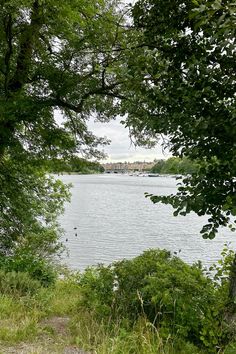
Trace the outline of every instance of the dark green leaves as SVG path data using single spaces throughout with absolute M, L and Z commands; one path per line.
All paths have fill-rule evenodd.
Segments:
M 73 160 L 78 154 L 97 158 L 104 155 L 97 148 L 107 143 L 106 139 L 97 137 L 88 130 L 87 121 L 92 116 L 102 120 L 113 119 L 119 109 L 120 79 L 116 74 L 120 66 L 120 50 L 124 42 L 122 26 L 123 16 L 114 6 L 113 2 L 100 0 L 96 1 L 67 0 L 60 2 L 53 0 L 44 1 L 40 0 L 10 0 L 0 2 L 0 136 L 0 233 L 1 237 L 0 250 L 3 253 L 13 252 L 14 247 L 30 239 L 32 244 L 41 237 L 47 239 L 48 249 L 56 249 L 57 237 L 56 217 L 62 210 L 63 201 L 68 200 L 68 189 L 61 183 L 45 176 L 45 160 Z M 43 249 L 43 239 L 41 245 Z
M 175 215 L 188 213 L 192 210 L 199 215 L 209 215 L 210 222 L 207 228 L 202 231 L 204 237 L 213 238 L 219 227 L 230 224 L 230 215 L 234 215 L 235 211 L 236 175 L 236 125 L 235 92 L 236 88 L 235 65 L 235 5 L 228 1 L 221 2 L 215 1 L 201 3 L 190 1 L 178 1 L 140 0 L 134 5 L 133 17 L 137 35 L 136 39 L 137 47 L 130 55 L 128 64 L 129 72 L 133 72 L 127 83 L 129 102 L 124 102 L 129 113 L 126 120 L 126 124 L 139 144 L 151 141 L 161 135 L 168 136 L 167 146 L 174 156 L 181 157 L 199 161 L 200 166 L 191 177 L 183 179 L 182 185 L 178 187 L 177 196 L 151 196 L 151 200 L 155 203 L 160 202 L 170 204 L 176 209 Z

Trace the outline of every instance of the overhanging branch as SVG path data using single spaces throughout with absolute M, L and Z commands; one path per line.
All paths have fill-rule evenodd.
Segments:
M 107 86 L 98 88 L 90 91 L 86 93 L 81 97 L 80 102 L 76 105 L 64 100 L 58 96 L 53 98 L 39 99 L 37 100 L 37 104 L 39 104 L 45 106 L 54 107 L 65 108 L 73 111 L 76 113 L 81 113 L 82 111 L 84 102 L 90 97 L 94 95 L 99 95 L 108 96 L 120 99 L 127 99 L 126 97 L 116 92 L 111 90 L 115 88 L 121 83 L 119 82 Z

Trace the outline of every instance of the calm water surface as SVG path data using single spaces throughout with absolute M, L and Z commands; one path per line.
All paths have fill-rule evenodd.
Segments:
M 131 258 L 150 248 L 164 248 L 173 252 L 177 252 L 180 257 L 190 263 L 200 260 L 207 266 L 218 259 L 222 248 L 226 241 L 232 241 L 232 247 L 236 246 L 234 239 L 236 235 L 226 229 L 221 229 L 215 240 L 205 240 L 201 238 L 199 232 L 206 219 L 193 214 L 183 217 L 172 217 L 173 210 L 170 206 L 153 204 L 143 196 L 145 192 L 160 194 L 174 193 L 176 189 L 176 182 L 174 178 L 160 177 L 155 178 L 118 175 L 109 175 L 66 175 L 60 177 L 64 183 L 73 183 L 71 203 L 67 204 L 64 215 L 60 217 L 60 223 L 65 231 L 63 241 L 69 250 L 69 255 L 65 262 L 72 268 L 82 270 L 87 266 L 102 263 L 107 264 L 115 260 L 126 258 Z

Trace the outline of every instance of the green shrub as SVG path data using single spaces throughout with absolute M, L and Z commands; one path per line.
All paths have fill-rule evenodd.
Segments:
M 32 279 L 27 273 L 19 272 L 11 271 L 13 272 L 7 272 L 3 270 L 0 270 L 0 291 L 2 294 L 6 294 L 16 296 L 34 295 L 39 289 L 41 285 L 39 281 Z
M 31 278 L 40 282 L 42 286 L 47 287 L 54 284 L 56 280 L 57 274 L 53 266 L 47 261 L 33 254 L 19 253 L 13 256 L 5 257 L 0 258 L 0 268 L 8 272 L 13 272 L 11 271 L 19 272 L 28 273 Z
M 82 298 L 81 299 L 81 306 L 96 312 L 99 317 L 103 318 L 103 316 L 110 316 L 113 308 L 115 298 L 115 294 L 113 290 L 114 286 L 114 281 L 115 275 L 111 267 L 106 267 L 102 265 L 98 265 L 97 267 L 90 267 L 86 269 L 86 270 L 79 279 L 79 284 L 81 287 Z
M 163 250 L 150 250 L 133 259 L 116 262 L 109 266 L 98 265 L 98 267 L 88 268 L 79 280 L 83 296 L 80 305 L 89 308 L 102 318 L 106 317 L 115 320 L 122 319 L 127 323 L 133 324 L 142 315 L 157 328 L 162 338 L 167 338 L 171 335 L 177 336 L 197 345 L 206 345 L 211 352 L 222 338 L 221 315 L 217 308 L 217 298 L 219 290 L 215 287 L 215 283 L 205 275 L 199 264 L 189 266 L 177 257 L 171 256 L 170 252 Z M 204 336 L 204 332 L 209 333 Z M 209 337 L 210 330 L 212 331 Z

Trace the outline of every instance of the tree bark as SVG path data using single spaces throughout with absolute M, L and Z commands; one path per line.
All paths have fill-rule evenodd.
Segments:
M 236 313 L 236 301 L 235 303 L 236 297 L 236 253 L 235 253 L 233 261 L 231 267 L 230 275 L 229 280 L 229 308 L 233 315 L 234 314 Z
M 28 80 L 28 75 L 31 63 L 32 63 L 32 56 L 35 44 L 35 40 L 38 38 L 40 29 L 42 25 L 42 17 L 40 12 L 41 8 L 39 4 L 38 0 L 35 0 L 32 7 L 31 22 L 26 28 L 24 32 L 21 37 L 20 47 L 16 63 L 16 69 L 13 77 L 9 82 L 8 86 L 8 90 L 12 92 L 16 92 L 20 90 Z

